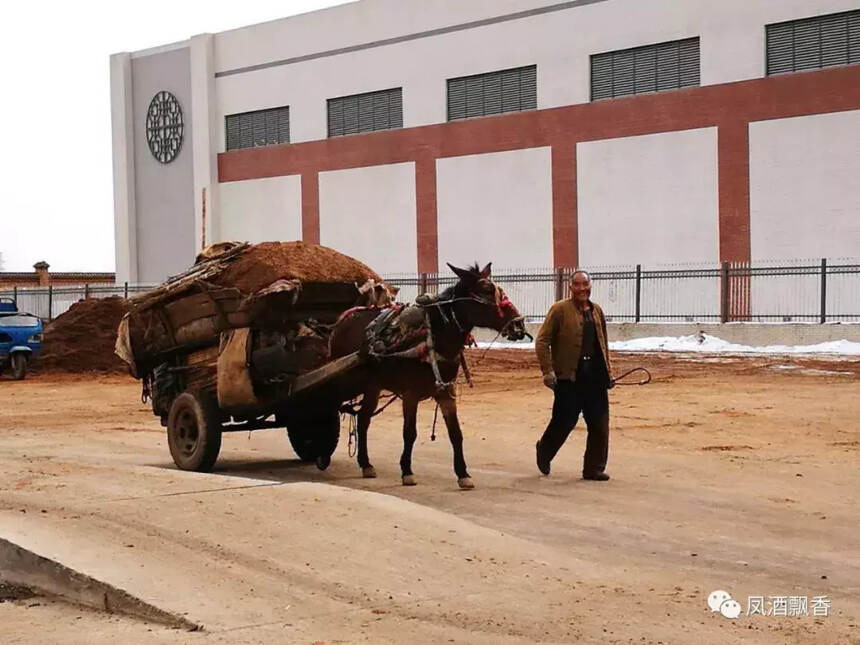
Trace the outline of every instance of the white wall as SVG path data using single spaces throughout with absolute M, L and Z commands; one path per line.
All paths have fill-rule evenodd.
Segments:
M 750 123 L 750 183 L 751 251 L 753 260 L 860 256 L 860 110 Z
M 446 262 L 461 266 L 478 261 L 482 265 L 492 260 L 494 268 L 528 268 L 552 266 L 552 216 L 551 149 L 545 147 L 522 150 L 437 159 L 437 200 L 438 256 L 440 272 L 447 272 Z
M 158 283 L 190 266 L 199 250 L 196 240 L 193 162 L 196 125 L 193 121 L 190 57 L 190 49 L 186 46 L 142 57 L 131 56 L 132 83 L 133 145 L 135 238 L 137 249 L 137 281 L 147 284 Z M 151 153 L 146 136 L 146 116 L 153 97 L 162 90 L 170 91 L 177 98 L 183 113 L 183 142 L 174 160 L 166 164 L 160 163 Z
M 111 114 L 113 157 L 113 177 L 115 237 L 115 276 L 117 284 L 138 282 L 138 252 L 136 235 L 135 188 L 135 169 L 133 96 L 131 58 L 127 52 L 111 56 L 110 62 L 111 84 Z
M 222 241 L 234 240 L 251 242 L 300 240 L 302 236 L 301 193 L 301 179 L 299 175 L 221 183 L 219 192 L 220 204 L 220 229 L 218 239 Z
M 320 243 L 362 261 L 380 274 L 413 273 L 417 271 L 417 235 L 415 181 L 415 164 L 411 162 L 319 173 Z
M 580 265 L 589 266 L 717 262 L 718 258 L 717 135 L 716 127 L 685 131 L 582 143 L 577 145 L 578 219 Z
M 217 126 L 223 151 L 223 121 L 226 114 L 285 105 L 291 106 L 291 142 L 326 138 L 326 98 L 402 86 L 405 128 L 446 121 L 446 82 L 448 78 L 524 65 L 538 64 L 538 109 L 589 102 L 590 92 L 590 54 L 696 36 L 701 38 L 701 84 L 708 85 L 764 76 L 764 24 L 857 8 L 856 0 L 727 0 L 712 3 L 671 0 L 604 0 L 559 11 L 348 53 L 217 78 Z M 215 70 L 220 72 L 390 38 L 553 4 L 548 0 L 471 1 L 451 0 L 418 3 L 388 0 L 369 0 L 220 34 L 215 37 Z

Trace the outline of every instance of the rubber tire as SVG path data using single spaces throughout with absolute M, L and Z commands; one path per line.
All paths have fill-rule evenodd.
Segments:
M 297 421 L 293 421 L 286 430 L 289 441 L 295 453 L 302 462 L 309 463 L 315 461 L 317 449 L 313 441 L 313 433 L 312 428 L 307 427 Z
M 287 434 L 291 445 L 296 454 L 302 462 L 308 463 L 317 461 L 321 456 L 327 460 L 333 454 L 338 444 L 340 427 L 340 416 L 337 410 L 310 415 L 304 414 L 291 414 L 287 424 Z
M 175 398 L 170 407 L 167 422 L 168 445 L 175 464 L 183 471 L 210 472 L 218 457 L 221 447 L 222 431 L 219 410 L 217 404 L 213 399 L 207 398 L 200 400 L 189 392 L 184 392 Z M 183 439 L 182 431 L 196 430 L 196 438 Z
M 28 357 L 27 357 L 26 353 L 20 352 L 13 353 L 10 358 L 11 368 L 11 378 L 14 380 L 22 380 L 26 377 Z

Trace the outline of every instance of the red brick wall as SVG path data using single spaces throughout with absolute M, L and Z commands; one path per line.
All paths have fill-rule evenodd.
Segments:
M 13 277 L 0 274 L 0 289 L 13 289 L 14 287 L 25 288 L 36 288 L 49 285 L 60 286 L 79 286 L 83 287 L 85 284 L 96 285 L 103 285 L 108 284 L 112 285 L 116 282 L 114 277 L 95 276 L 82 278 L 69 276 L 64 276 L 61 274 L 49 274 L 48 280 L 45 285 L 40 284 L 39 276 L 34 273 L 32 274 L 18 275 Z
M 553 265 L 575 267 L 578 257 L 575 144 L 580 142 L 708 127 L 718 127 L 719 257 L 724 261 L 750 261 L 749 167 L 748 124 L 753 121 L 860 109 L 860 66 L 849 66 L 598 102 L 303 143 L 227 152 L 218 156 L 220 182 L 296 174 L 302 174 L 303 233 L 308 240 L 319 241 L 319 204 L 317 172 L 404 162 L 416 162 L 416 214 L 418 226 L 418 271 L 437 271 L 435 160 L 444 157 L 494 152 L 544 146 L 552 146 L 553 218 Z

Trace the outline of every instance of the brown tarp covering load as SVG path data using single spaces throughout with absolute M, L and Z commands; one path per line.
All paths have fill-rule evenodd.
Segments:
M 114 352 L 118 324 L 129 308 L 129 302 L 120 297 L 82 300 L 72 305 L 70 309 L 50 323 L 44 331 L 42 352 L 38 356 L 38 364 L 42 369 L 72 372 L 98 371 L 105 372 L 128 372 L 128 367 Z
M 296 241 L 292 242 L 270 242 L 253 245 L 234 243 L 223 243 L 206 249 L 191 268 L 152 290 L 132 300 L 132 309 L 127 319 L 127 331 L 122 329 L 117 351 L 133 359 L 129 362 L 137 376 L 144 376 L 168 356 L 217 343 L 222 331 L 239 328 L 276 329 L 308 319 L 331 323 L 339 312 L 355 303 L 359 286 L 368 280 L 381 281 L 377 274 L 361 262 L 323 246 Z

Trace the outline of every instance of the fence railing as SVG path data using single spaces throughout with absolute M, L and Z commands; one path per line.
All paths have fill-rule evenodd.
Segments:
M 821 260 L 753 264 L 724 263 L 708 266 L 646 269 L 639 265 L 627 268 L 594 268 L 590 273 L 593 284 L 592 298 L 601 305 L 610 321 L 651 322 L 860 322 L 860 261 Z M 573 268 L 498 271 L 492 276 L 528 320 L 539 321 L 552 303 L 565 297 Z M 154 286 L 121 284 L 8 289 L 0 291 L 0 296 L 15 298 L 19 308 L 49 321 L 60 315 L 79 299 L 118 296 L 129 298 Z M 455 275 L 423 274 L 393 274 L 385 279 L 400 290 L 397 300 L 410 303 L 419 293 L 438 293 L 457 282 Z
M 822 260 L 759 264 L 727 263 L 696 267 L 644 269 L 640 264 L 629 268 L 593 269 L 589 271 L 593 285 L 592 298 L 601 305 L 610 321 L 649 322 L 860 322 L 860 261 L 832 261 Z M 567 296 L 567 288 L 574 270 L 569 268 L 556 269 L 505 271 L 495 272 L 492 279 L 502 287 L 524 316 L 532 320 L 540 320 L 552 303 Z M 457 281 L 453 275 L 418 274 L 411 276 L 389 276 L 386 281 L 402 289 L 397 299 L 410 302 L 418 292 L 439 292 Z

